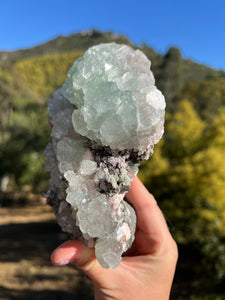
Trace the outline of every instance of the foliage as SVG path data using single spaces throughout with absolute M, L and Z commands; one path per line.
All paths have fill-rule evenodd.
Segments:
M 179 103 L 175 114 L 169 114 L 166 121 L 165 133 L 166 143 L 164 152 L 168 152 L 167 153 L 171 160 L 180 160 L 181 158 L 188 157 L 192 156 L 200 146 L 199 143 L 201 137 L 203 133 L 204 128 L 206 125 L 199 117 L 193 106 L 189 101 L 184 100 Z
M 212 122 L 220 107 L 225 105 L 225 78 L 217 78 L 215 79 L 193 82 L 184 87 L 179 97 L 183 97 L 193 103 L 194 107 L 199 114 L 202 118 Z
M 14 94 L 11 98 L 10 104 L 11 108 L 10 117 L 7 123 L 7 137 L 0 144 L 0 158 L 1 162 L 0 167 L 0 178 L 2 178 L 6 175 L 9 175 L 17 185 L 28 184 L 33 186 L 33 190 L 36 190 L 45 184 L 41 181 L 48 179 L 43 169 L 43 150 L 49 139 L 48 113 L 46 109 L 46 103 L 41 103 L 37 97 L 35 98 L 30 95 L 29 91 L 25 92 L 25 87 L 21 87 L 21 93 Z
M 151 159 L 141 167 L 141 177 L 146 185 L 156 196 L 167 218 L 173 222 L 173 232 L 177 241 L 182 244 L 194 244 L 202 256 L 201 266 L 205 271 L 205 279 L 214 278 L 214 282 L 225 281 L 225 256 L 223 251 L 225 236 L 225 162 L 224 157 L 225 107 L 221 107 L 218 114 L 212 123 L 207 123 L 201 120 L 200 116 L 196 112 L 192 104 L 186 100 L 180 102 L 174 115 L 167 118 L 166 133 L 163 140 L 156 149 L 155 153 Z M 158 164 L 158 170 L 155 169 Z
M 12 77 L 10 73 L 4 70 L 0 67 L 0 130 L 0 141 L 4 140 L 7 134 L 6 133 L 6 129 L 10 114 L 11 110 L 11 104 L 10 106 L 11 98 L 13 93 L 11 89 L 12 89 Z
M 69 53 L 47 55 L 39 57 L 36 57 L 19 61 L 15 64 L 15 68 L 16 76 L 21 76 L 26 83 L 29 88 L 34 91 L 37 95 L 42 96 L 51 94 L 62 85 L 66 78 L 66 75 L 70 67 L 77 58 L 84 54 L 81 52 L 67 52 Z
M 182 59 L 181 54 L 179 49 L 174 47 L 171 47 L 166 54 L 160 67 L 161 73 L 160 72 L 160 77 L 158 83 L 160 89 L 161 89 L 170 105 L 171 107 L 174 97 L 177 95 L 181 88 L 182 82 Z
M 190 59 L 186 59 L 188 60 L 183 60 L 182 67 L 182 71 L 184 86 L 191 82 L 198 81 L 213 79 L 224 77 L 225 77 L 225 72 L 221 70 L 222 71 L 218 71 L 214 69 L 202 64 L 198 64 Z

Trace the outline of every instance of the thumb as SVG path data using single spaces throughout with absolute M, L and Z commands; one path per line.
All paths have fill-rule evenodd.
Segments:
M 94 248 L 89 248 L 80 241 L 76 240 L 69 240 L 61 245 L 52 252 L 51 256 L 51 260 L 54 265 L 62 266 L 70 263 L 74 265 L 86 273 L 90 278 L 96 282 L 101 281 L 102 268 L 99 264 L 95 256 L 95 252 Z

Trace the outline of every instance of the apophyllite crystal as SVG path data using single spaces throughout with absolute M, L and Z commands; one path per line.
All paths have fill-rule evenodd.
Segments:
M 46 170 L 51 172 L 50 188 L 47 194 L 48 203 L 52 205 L 58 221 L 63 230 L 72 234 L 74 238 L 80 239 L 90 247 L 95 247 L 96 256 L 100 264 L 106 268 L 116 268 L 120 262 L 121 256 L 132 244 L 136 226 L 136 217 L 134 209 L 123 198 L 129 189 L 131 181 L 137 173 L 140 162 L 148 158 L 153 152 L 153 148 L 162 136 L 165 110 L 165 101 L 164 97 L 154 84 L 154 78 L 150 68 L 150 62 L 140 50 L 134 50 L 128 46 L 111 43 L 97 45 L 87 50 L 83 57 L 76 60 L 68 73 L 68 78 L 61 89 L 57 90 L 48 105 L 52 126 L 51 143 L 47 145 L 45 152 L 46 158 Z

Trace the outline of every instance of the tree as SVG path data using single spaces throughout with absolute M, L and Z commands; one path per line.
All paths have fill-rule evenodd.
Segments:
M 12 88 L 12 77 L 10 73 L 4 70 L 0 67 L 0 142 L 4 141 L 7 137 L 8 136 L 7 131 L 7 126 L 9 119 L 12 107 L 11 106 L 11 99 L 14 93 L 13 92 L 11 88 Z
M 40 96 L 49 96 L 57 89 L 62 85 L 66 78 L 66 75 L 69 69 L 75 60 L 83 54 L 82 52 L 67 52 L 69 53 L 54 54 L 36 57 L 31 58 L 19 61 L 15 65 L 15 71 L 16 75 L 22 78 L 30 89 Z
M 184 100 L 178 105 L 177 112 L 168 116 L 166 124 L 166 133 L 163 140 L 160 144 L 152 158 L 142 166 L 140 176 L 148 188 L 156 197 L 167 219 L 173 223 L 172 231 L 178 244 L 192 245 L 200 255 L 201 272 L 205 273 L 199 273 L 199 267 L 195 270 L 199 276 L 212 282 L 218 282 L 222 283 L 225 279 L 225 256 L 224 254 L 225 246 L 224 242 L 225 238 L 225 167 L 224 152 L 225 148 L 224 136 L 225 130 L 225 107 L 221 108 L 219 113 L 215 118 L 213 123 L 207 123 L 201 120 L 197 113 L 190 102 Z
M 201 119 L 198 114 L 195 110 L 191 102 L 186 100 L 182 100 L 178 105 L 177 110 L 175 114 L 168 114 L 166 119 L 165 132 L 165 143 L 164 150 L 165 154 L 169 157 L 172 164 L 177 164 L 177 160 L 187 157 L 189 157 L 195 153 L 199 149 L 200 145 L 200 140 L 203 134 L 206 125 Z
M 225 78 L 216 78 L 209 80 L 192 82 L 183 88 L 178 98 L 184 98 L 193 103 L 195 109 L 202 118 L 210 122 L 212 122 L 214 118 L 217 114 L 220 107 L 225 105 Z
M 159 88 L 160 88 L 165 96 L 166 97 L 169 109 L 174 107 L 173 106 L 173 102 L 175 97 L 178 93 L 180 90 L 182 86 L 182 57 L 179 49 L 174 47 L 171 47 L 166 54 L 160 68 L 160 77 L 158 83 Z

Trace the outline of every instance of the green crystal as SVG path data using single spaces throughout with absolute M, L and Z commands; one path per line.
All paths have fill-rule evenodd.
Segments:
M 91 139 L 104 146 L 109 146 L 113 149 L 143 149 L 155 144 L 160 139 L 163 132 L 163 121 L 165 106 L 165 101 L 164 97 L 154 84 L 154 78 L 150 69 L 150 63 L 146 56 L 138 50 L 134 50 L 128 46 L 113 43 L 109 44 L 101 44 L 93 47 L 88 50 L 83 57 L 76 61 L 68 73 L 69 77 L 64 84 L 62 90 L 64 97 L 77 107 L 76 111 L 73 115 L 73 125 L 76 132 Z M 157 103 L 153 102 L 154 98 L 157 98 Z

